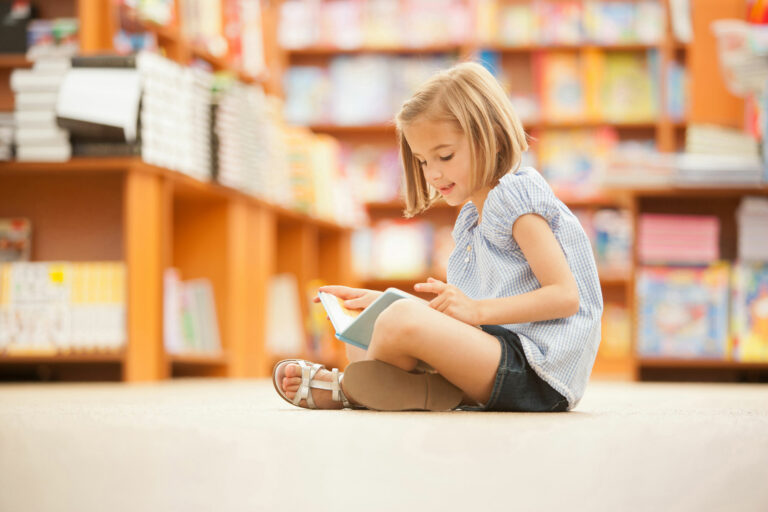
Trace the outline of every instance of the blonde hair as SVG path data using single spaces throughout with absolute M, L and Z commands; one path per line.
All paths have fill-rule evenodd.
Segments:
M 411 217 L 429 208 L 439 198 L 439 193 L 427 183 L 418 160 L 413 154 L 403 132 L 403 127 L 423 116 L 432 121 L 451 121 L 469 140 L 471 168 L 470 172 L 475 190 L 484 186 L 494 186 L 502 176 L 519 168 L 522 153 L 528 149 L 527 139 L 522 125 L 503 89 L 495 78 L 482 65 L 472 62 L 465 62 L 438 73 L 425 83 L 401 108 L 395 119 L 401 160 L 404 168 L 405 216 Z

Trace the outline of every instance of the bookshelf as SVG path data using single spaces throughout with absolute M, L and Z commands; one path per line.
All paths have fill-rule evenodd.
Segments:
M 265 201 L 217 183 L 200 181 L 181 173 L 146 163 L 135 157 L 114 158 L 75 158 L 63 163 L 27 162 L 0 162 L 0 216 L 24 216 L 33 223 L 33 261 L 120 261 L 126 266 L 126 345 L 118 351 L 52 351 L 0 353 L 0 379 L 102 380 L 147 381 L 183 376 L 268 377 L 274 361 L 282 357 L 268 353 L 264 343 L 269 279 L 280 270 L 298 276 L 301 297 L 308 296 L 310 282 L 316 279 L 354 285 L 349 274 L 349 228 Z M 179 268 L 185 279 L 204 277 L 212 282 L 222 346 L 221 354 L 169 354 L 163 344 L 163 270 L 172 266 Z M 98 0 L 38 1 L 43 18 L 78 17 L 81 54 L 95 54 L 111 50 L 115 19 L 112 4 Z M 142 21 L 143 28 L 156 34 L 159 45 L 170 58 L 185 65 L 195 58 L 209 63 L 213 70 L 231 70 L 242 82 L 262 84 L 268 93 L 279 89 L 279 76 L 269 73 L 253 77 L 233 67 L 227 57 L 218 57 L 185 40 L 177 24 L 165 27 Z M 7 85 L 11 69 L 31 65 L 21 55 L 0 56 L 0 108 L 13 110 L 13 95 Z M 340 343 L 321 353 L 293 354 L 336 366 L 344 366 L 343 349 Z M 263 3 L 265 54 L 269 66 L 271 47 L 275 3 Z
M 304 293 L 310 280 L 319 276 L 334 282 L 348 282 L 348 255 L 349 230 L 260 200 L 226 187 L 197 181 L 180 173 L 147 164 L 136 158 L 81 158 L 62 163 L 7 162 L 0 165 L 0 215 L 30 216 L 36 228 L 33 260 L 103 260 L 126 261 L 128 298 L 127 311 L 128 342 L 123 352 L 106 354 L 80 354 L 0 355 L 0 372 L 9 364 L 119 363 L 124 381 L 154 380 L 174 376 L 203 375 L 239 377 L 268 376 L 273 358 L 263 350 L 268 278 L 277 270 L 297 274 Z M 222 356 L 165 354 L 162 338 L 162 268 L 177 266 L 187 278 L 206 277 L 213 283 L 223 348 Z M 339 364 L 340 352 L 326 363 Z
M 714 19 L 743 18 L 746 8 L 745 0 L 701 0 L 693 2 L 691 20 L 694 38 L 691 44 L 677 41 L 668 22 L 658 43 L 580 44 L 526 44 L 514 46 L 479 40 L 474 33 L 465 42 L 455 45 L 428 45 L 424 48 L 363 46 L 355 49 L 340 49 L 325 45 L 283 50 L 280 59 L 282 69 L 292 66 L 328 66 L 335 57 L 372 55 L 407 56 L 419 53 L 453 55 L 463 59 L 482 51 L 496 52 L 501 69 L 515 76 L 515 92 L 534 93 L 540 88 L 537 76 L 537 60 L 549 54 L 564 53 L 580 55 L 623 53 L 642 55 L 652 51 L 657 52 L 661 76 L 665 76 L 672 66 L 681 66 L 688 74 L 688 108 L 683 118 L 672 118 L 665 107 L 671 92 L 666 78 L 658 81 L 659 115 L 641 121 L 599 120 L 585 118 L 565 121 L 543 119 L 523 121 L 526 129 L 536 140 L 544 133 L 555 130 L 610 128 L 616 131 L 619 140 L 651 139 L 662 153 L 683 149 L 687 124 L 712 122 L 737 127 L 743 123 L 744 103 L 728 93 L 720 76 L 714 38 L 709 25 Z M 695 190 L 670 187 L 655 189 L 640 186 L 636 188 L 600 190 L 588 197 L 570 197 L 560 193 L 561 199 L 572 209 L 595 211 L 602 208 L 627 210 L 633 223 L 648 205 L 648 195 L 666 196 L 672 204 L 689 197 L 701 202 L 720 194 L 732 197 L 752 193 L 753 189 L 734 190 L 722 193 L 714 189 Z M 316 123 L 309 126 L 313 131 L 332 134 L 347 144 L 394 145 L 395 128 L 391 123 L 375 123 L 355 126 Z M 633 261 L 628 272 L 600 272 L 605 301 L 619 304 L 629 310 L 631 331 L 634 337 L 634 309 L 635 282 Z M 620 356 L 602 357 L 600 353 L 593 373 L 617 375 L 627 378 L 648 378 L 647 368 L 659 369 L 652 362 L 636 357 L 633 351 L 634 343 L 630 336 L 630 352 Z M 402 204 L 396 201 L 367 204 L 372 221 L 401 216 Z M 394 286 L 409 288 L 420 279 L 372 279 L 363 280 L 363 286 L 374 288 Z M 447 212 L 429 212 L 427 218 L 433 223 L 452 223 L 458 210 L 449 208 Z M 665 365 L 673 376 L 680 367 L 695 368 L 697 361 Z M 709 368 L 742 368 L 738 365 L 703 362 L 701 366 Z M 668 20 L 670 13 L 670 0 L 660 0 Z M 499 1 L 499 5 L 526 4 L 520 1 Z

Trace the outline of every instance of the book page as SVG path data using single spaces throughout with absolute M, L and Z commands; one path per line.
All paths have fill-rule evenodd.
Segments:
M 345 307 L 343 300 L 331 294 L 324 292 L 318 292 L 318 295 L 337 333 L 341 333 L 353 322 L 356 317 L 360 314 L 361 310 L 352 310 Z

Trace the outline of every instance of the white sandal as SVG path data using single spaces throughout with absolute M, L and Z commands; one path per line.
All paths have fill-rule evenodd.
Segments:
M 340 374 L 337 368 L 332 368 L 332 377 L 331 381 L 327 381 L 313 380 L 318 371 L 326 367 L 320 364 L 298 359 L 286 359 L 277 363 L 273 371 L 273 383 L 276 390 L 282 398 L 293 405 L 301 407 L 300 405 L 301 400 L 306 400 L 308 408 L 313 409 L 317 408 L 314 402 L 310 388 L 332 390 L 332 401 L 341 402 L 345 408 L 353 408 L 352 404 L 348 401 L 341 388 L 341 383 L 343 379 L 343 374 Z M 300 386 L 293 400 L 289 399 L 282 390 L 282 381 L 285 376 L 285 369 L 288 364 L 297 364 L 301 369 L 301 381 Z

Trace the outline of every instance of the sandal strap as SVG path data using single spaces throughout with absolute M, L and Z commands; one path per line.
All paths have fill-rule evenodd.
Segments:
M 310 409 L 317 409 L 310 390 L 311 386 L 317 388 L 318 382 L 312 382 L 317 372 L 325 366 L 318 364 L 307 365 L 304 360 L 297 360 L 297 362 L 301 368 L 302 374 L 300 387 L 293 401 L 294 405 L 300 406 L 299 405 L 302 399 L 306 400 L 307 404 Z
M 331 381 L 310 381 L 308 388 L 330 390 L 332 393 L 332 401 L 341 402 L 345 408 L 351 406 L 343 392 L 341 386 L 341 382 L 343 379 L 343 375 L 337 368 L 333 368 L 332 371 Z M 314 378 L 314 373 L 322 367 L 321 365 L 314 365 L 319 367 L 312 375 Z M 311 392 L 306 396 L 311 397 Z M 304 388 L 302 380 L 302 391 Z M 308 405 L 309 403 L 309 399 L 307 399 Z

